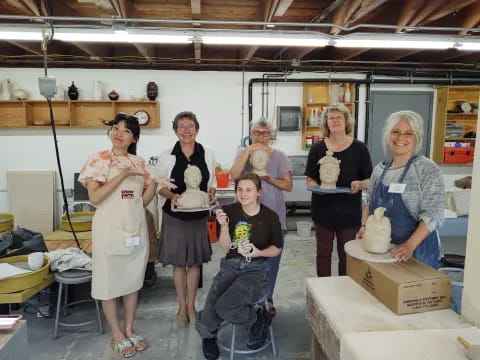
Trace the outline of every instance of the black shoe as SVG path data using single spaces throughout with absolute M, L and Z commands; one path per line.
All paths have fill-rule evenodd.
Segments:
M 219 357 L 219 349 L 217 343 L 217 338 L 203 338 L 202 341 L 202 347 L 203 353 L 206 359 L 209 360 L 217 360 Z
M 248 338 L 247 347 L 250 349 L 254 350 L 258 349 L 264 345 L 267 339 L 268 335 L 267 331 L 269 326 L 270 326 L 272 321 L 272 317 L 270 313 L 263 307 L 259 307 L 257 310 L 257 319 L 250 329 Z

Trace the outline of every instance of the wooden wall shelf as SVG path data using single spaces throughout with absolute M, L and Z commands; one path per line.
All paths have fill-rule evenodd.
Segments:
M 436 90 L 437 99 L 436 104 L 436 111 L 434 132 L 433 151 L 432 159 L 439 165 L 444 165 L 444 148 L 445 142 L 455 142 L 468 143 L 470 147 L 474 148 L 476 144 L 476 138 L 459 136 L 457 137 L 447 137 L 447 121 L 457 124 L 463 128 L 463 134 L 471 133 L 476 131 L 478 115 L 476 112 L 478 109 L 480 90 L 480 86 L 439 86 Z M 475 112 L 461 112 L 460 103 L 473 104 L 472 111 L 476 108 Z M 461 164 L 450 164 L 453 166 L 463 165 Z
M 150 116 L 149 122 L 142 127 L 151 128 L 160 128 L 159 107 L 158 101 L 147 101 L 141 100 L 133 101 L 125 101 L 119 100 L 115 101 L 91 100 L 54 100 L 52 101 L 55 124 L 60 127 L 81 128 L 104 128 L 103 120 L 112 120 L 118 112 L 123 112 L 131 115 L 140 110 L 146 111 Z M 39 128 L 50 126 L 50 117 L 48 104 L 46 100 L 28 100 L 24 101 L 10 100 L 4 100 L 0 102 L 0 110 L 2 114 L 0 118 L 0 128 Z
M 315 136 L 315 138 L 321 139 L 324 137 L 319 126 L 313 126 L 309 125 L 309 120 L 313 112 L 316 112 L 319 117 L 321 113 L 330 103 L 329 94 L 329 85 L 335 84 L 340 85 L 343 83 L 325 82 L 318 83 L 304 83 L 303 88 L 303 109 L 302 132 L 302 149 L 308 150 L 306 143 L 306 136 Z M 354 117 L 355 105 L 355 84 L 344 83 L 343 86 L 349 88 L 350 94 L 350 102 L 340 102 L 348 108 Z

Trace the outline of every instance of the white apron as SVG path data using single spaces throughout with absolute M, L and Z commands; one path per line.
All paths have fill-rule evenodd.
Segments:
M 142 196 L 144 187 L 144 180 L 142 176 L 128 176 L 121 183 L 108 197 L 99 204 L 92 221 L 92 297 L 96 299 L 107 300 L 115 298 L 138 291 L 143 285 L 144 277 L 148 254 L 148 235 Z M 126 239 L 133 236 L 138 236 L 139 240 L 138 246 L 127 246 Z M 120 170 L 116 169 L 109 169 L 108 181 L 118 174 Z

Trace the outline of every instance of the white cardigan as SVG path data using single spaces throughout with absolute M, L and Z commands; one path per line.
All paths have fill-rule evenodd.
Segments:
M 172 148 L 163 152 L 158 158 L 157 165 L 149 167 L 149 171 L 151 172 L 153 176 L 158 177 L 170 178 L 171 174 L 176 162 L 176 156 L 171 154 Z M 214 153 L 212 150 L 202 145 L 205 151 L 205 160 L 209 174 L 209 180 L 207 185 L 207 189 L 216 188 L 217 186 L 215 174 L 215 169 L 216 165 Z M 158 209 L 161 210 L 167 199 L 167 198 L 159 194 L 158 197 Z

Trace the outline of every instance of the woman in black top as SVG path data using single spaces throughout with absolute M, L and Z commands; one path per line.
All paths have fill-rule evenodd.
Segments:
M 163 211 L 159 260 L 164 266 L 173 265 L 173 278 L 178 300 L 178 310 L 176 316 L 176 323 L 181 326 L 189 325 L 194 327 L 196 323 L 196 317 L 195 302 L 199 280 L 200 266 L 204 263 L 210 261 L 212 252 L 207 230 L 207 223 L 208 211 L 190 212 L 183 212 L 175 211 L 178 198 L 186 189 L 184 178 L 184 172 L 188 165 L 194 165 L 199 168 L 202 176 L 200 190 L 208 192 L 211 200 L 215 199 L 216 184 L 215 177 L 215 161 L 213 152 L 195 141 L 199 128 L 199 123 L 195 115 L 190 112 L 181 112 L 174 118 L 173 127 L 178 140 L 173 148 L 166 151 L 160 156 L 156 168 L 151 170 L 159 177 L 161 173 L 166 177 L 173 179 L 177 189 L 171 190 L 164 188 L 160 190 L 160 205 Z
M 317 250 L 316 263 L 318 276 L 331 276 L 331 258 L 334 237 L 337 237 L 337 250 L 339 258 L 339 275 L 346 275 L 346 256 L 344 250 L 344 245 L 348 240 L 353 240 L 361 225 L 361 215 L 362 207 L 361 190 L 367 189 L 372 169 L 372 165 L 368 149 L 364 144 L 349 135 L 353 129 L 353 120 L 348 109 L 343 104 L 332 104 L 322 114 L 320 126 L 325 138 L 321 141 L 313 145 L 309 152 L 305 174 L 307 178 L 307 186 L 318 186 L 321 182 L 319 176 L 319 160 L 326 155 L 327 149 L 333 151 L 336 158 L 341 161 L 340 166 L 340 173 L 337 183 L 337 187 L 347 187 L 351 189 L 351 193 L 338 193 L 326 194 L 312 193 L 311 208 L 312 218 L 315 224 L 315 230 L 317 242 Z

